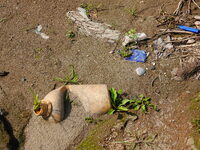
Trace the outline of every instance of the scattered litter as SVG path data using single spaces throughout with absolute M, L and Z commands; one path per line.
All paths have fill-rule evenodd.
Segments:
M 144 63 L 146 61 L 147 57 L 147 55 L 145 51 L 144 50 L 132 49 L 131 52 L 132 50 L 132 55 L 130 57 L 126 57 L 125 60 L 139 62 L 143 62 Z
M 10 73 L 8 72 L 2 71 L 4 72 L 0 72 L 0 76 L 6 76 Z
M 42 25 L 38 25 L 36 29 L 35 28 L 34 32 L 42 37 L 42 38 L 47 40 L 48 38 L 49 40 L 49 36 L 44 33 L 40 32 L 42 31 Z
M 172 45 L 170 36 L 166 36 L 168 37 L 164 40 L 161 38 L 159 38 L 153 42 L 154 46 L 154 52 L 156 55 L 156 59 L 163 57 L 165 58 L 169 56 L 174 50 L 173 49 L 173 45 Z
M 194 19 L 199 20 L 200 20 L 200 16 L 194 16 Z
M 199 29 L 189 27 L 181 25 L 179 25 L 178 28 L 183 30 L 195 33 L 199 33 L 200 31 Z
M 144 68 L 140 67 L 135 70 L 137 74 L 137 75 L 141 76 L 145 74 L 146 72 L 146 70 Z
M 144 33 L 137 33 L 136 32 L 135 37 L 132 37 L 128 35 L 124 36 L 124 39 L 122 45 L 125 46 L 130 43 L 133 42 L 141 41 L 147 39 L 147 35 Z
M 111 26 L 107 24 L 103 23 L 94 22 L 89 19 L 86 14 L 86 10 L 84 8 L 80 8 L 80 6 L 77 11 L 71 11 L 66 14 L 72 21 L 74 21 L 77 26 L 79 31 L 83 34 L 87 36 L 92 36 L 96 38 L 104 39 L 108 42 L 110 43 L 114 43 L 114 42 L 118 41 L 121 33 L 117 30 L 114 30 L 110 29 Z

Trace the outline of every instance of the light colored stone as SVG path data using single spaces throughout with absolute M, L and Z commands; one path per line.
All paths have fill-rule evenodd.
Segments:
M 200 16 L 195 16 L 193 17 L 197 20 L 200 20 Z
M 147 71 L 143 68 L 140 67 L 136 69 L 136 73 L 140 76 L 144 75 L 146 72 Z
M 194 39 L 191 39 L 187 41 L 187 44 L 192 44 L 196 42 Z

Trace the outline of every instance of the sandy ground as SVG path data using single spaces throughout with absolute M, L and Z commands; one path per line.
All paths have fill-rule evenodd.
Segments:
M 100 40 L 78 34 L 73 25 L 66 17 L 66 11 L 74 10 L 84 2 L 91 3 L 95 5 L 101 4 L 102 11 L 98 12 L 98 21 L 110 24 L 116 29 L 124 33 L 130 29 L 135 27 L 138 32 L 144 32 L 151 36 L 156 32 L 156 23 L 155 19 L 162 4 L 167 12 L 172 12 L 176 7 L 178 1 L 170 0 L 166 2 L 166 0 L 146 0 L 142 1 L 122 0 L 83 1 L 79 0 L 73 1 L 67 0 L 52 1 L 54 0 L 47 0 L 35 1 L 27 0 L 7 1 L 0 1 L 0 20 L 3 19 L 0 23 L 0 70 L 11 72 L 7 77 L 0 78 L 0 108 L 4 108 L 9 114 L 6 116 L 7 120 L 11 125 L 9 129 L 14 133 L 11 135 L 19 141 L 14 144 L 9 146 L 17 148 L 20 143 L 24 141 L 23 131 L 29 120 L 32 112 L 33 97 L 30 88 L 38 93 L 41 98 L 54 88 L 55 84 L 59 86 L 53 79 L 55 77 L 62 77 L 70 72 L 69 67 L 70 64 L 74 65 L 76 70 L 84 84 L 95 84 L 102 83 L 117 89 L 122 89 L 131 95 L 137 95 L 141 93 L 153 98 L 158 106 L 161 110 L 161 112 L 141 117 L 140 121 L 136 124 L 148 130 L 157 131 L 160 135 L 160 142 L 164 141 L 163 149 L 172 149 L 174 150 L 187 149 L 187 140 L 190 134 L 190 125 L 188 125 L 189 119 L 187 111 L 189 102 L 188 99 L 182 99 L 179 97 L 187 91 L 189 96 L 198 91 L 199 83 L 195 80 L 179 82 L 171 80 L 171 74 L 172 68 L 180 61 L 173 59 L 161 60 L 157 62 L 156 70 L 149 70 L 145 76 L 141 77 L 136 75 L 135 70 L 138 67 L 151 67 L 151 63 L 154 55 L 150 55 L 147 62 L 143 64 L 125 61 L 120 58 L 117 54 L 108 53 L 115 48 L 115 45 L 105 43 Z M 45 40 L 31 30 L 39 24 L 43 26 L 43 32 L 50 36 L 49 40 Z M 137 8 L 139 17 L 135 18 L 126 11 L 132 8 Z M 76 32 L 76 36 L 74 41 L 66 37 L 66 33 L 71 30 Z M 159 75 L 160 79 L 156 81 L 153 87 L 151 86 L 152 80 Z M 151 48 L 146 47 L 147 52 L 153 53 Z M 6 149 L 5 142 L 0 147 Z

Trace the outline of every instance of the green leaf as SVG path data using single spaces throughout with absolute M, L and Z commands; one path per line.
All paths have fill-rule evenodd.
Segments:
M 55 81 L 63 82 L 65 81 L 61 78 L 57 78 L 59 77 L 52 79 Z
M 111 115 L 115 112 L 115 110 L 111 108 L 110 110 L 109 108 L 108 114 Z
M 146 97 L 148 98 L 143 98 L 143 101 L 148 102 L 146 101 L 151 101 L 151 98 L 150 98 Z
M 145 98 L 144 97 L 143 93 L 142 95 L 141 93 L 138 97 L 141 99 Z
M 147 112 L 147 108 L 146 105 L 142 105 L 141 108 L 143 112 Z
M 126 99 L 122 100 L 122 101 L 120 105 L 121 106 L 126 104 L 131 101 L 129 99 Z
M 137 111 L 140 109 L 140 105 L 136 105 L 133 109 Z
M 143 102 L 140 100 L 136 100 L 135 104 L 136 103 L 137 104 L 141 104 Z
M 157 112 L 157 106 L 153 104 L 149 104 L 150 107 L 154 109 L 152 110 L 156 110 Z
M 122 90 L 118 90 L 117 92 L 120 96 L 123 92 Z
M 110 91 L 111 97 L 114 102 L 117 98 L 117 91 L 113 88 L 111 88 Z
M 118 106 L 117 109 L 121 111 L 127 111 L 130 110 L 126 107 L 122 106 Z

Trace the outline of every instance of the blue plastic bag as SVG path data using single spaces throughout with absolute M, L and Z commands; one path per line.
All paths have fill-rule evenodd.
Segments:
M 139 62 L 143 62 L 144 63 L 146 61 L 147 57 L 147 55 L 145 51 L 143 50 L 134 49 L 130 50 L 134 53 L 129 57 L 126 57 L 125 60 Z

